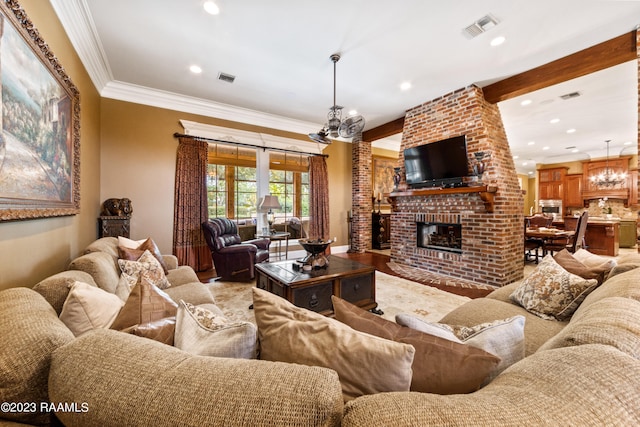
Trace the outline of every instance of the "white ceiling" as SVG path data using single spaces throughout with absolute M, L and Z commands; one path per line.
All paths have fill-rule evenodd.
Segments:
M 215 17 L 203 11 L 204 0 L 50 0 L 101 96 L 228 119 L 305 134 L 321 129 L 333 100 L 333 64 L 328 57 L 337 52 L 343 56 L 337 64 L 337 103 L 366 117 L 368 130 L 403 116 L 406 110 L 472 83 L 481 87 L 632 31 L 640 21 L 640 1 L 594 0 L 462 0 L 450 1 L 400 0 L 393 2 L 374 0 L 326 0 L 319 2 L 296 0 L 216 0 L 222 12 Z M 581 156 L 593 156 L 594 149 L 606 149 L 604 139 L 611 139 L 612 155 L 620 151 L 625 140 L 637 143 L 637 66 L 618 66 L 576 84 L 569 82 L 528 95 L 534 102 L 527 108 L 520 107 L 518 98 L 500 104 L 513 155 L 519 155 L 517 166 L 523 172 L 522 159 L 548 163 L 567 151 L 565 146 L 581 146 Z M 462 30 L 488 13 L 499 20 L 499 25 L 470 40 Z M 561 102 L 557 95 L 580 90 L 582 97 Z M 217 80 L 220 71 L 237 77 L 233 84 Z M 506 36 L 505 44 L 492 48 L 489 43 L 495 36 Z M 189 72 L 189 67 L 197 63 L 204 71 L 197 76 Z M 401 92 L 399 85 L 409 80 L 412 89 Z M 550 127 L 548 118 L 559 117 L 562 122 Z M 563 132 L 570 127 L 578 130 L 570 136 Z

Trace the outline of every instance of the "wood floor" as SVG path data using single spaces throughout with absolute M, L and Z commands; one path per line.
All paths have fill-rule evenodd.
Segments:
M 364 264 L 371 265 L 377 270 L 390 275 L 401 277 L 401 276 L 389 268 L 387 264 L 391 258 L 387 255 L 370 252 L 363 253 L 338 253 L 333 255 L 353 260 Z M 465 296 L 471 298 L 479 298 L 485 296 L 492 291 L 481 289 L 476 289 L 447 286 L 437 286 L 425 283 L 425 286 L 433 286 L 445 291 L 459 295 Z M 207 271 L 198 273 L 199 278 L 202 282 L 207 283 L 214 279 L 216 275 L 214 270 Z

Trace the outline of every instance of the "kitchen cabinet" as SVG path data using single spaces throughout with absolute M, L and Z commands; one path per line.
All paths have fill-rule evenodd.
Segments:
M 573 174 L 571 175 L 566 175 L 565 180 L 565 186 L 564 207 L 583 207 L 582 190 L 583 174 Z
M 538 171 L 539 177 L 539 199 L 542 200 L 548 199 L 563 200 L 565 196 L 564 193 L 564 184 L 567 168 L 563 167 L 561 168 L 543 169 Z
M 635 247 L 636 243 L 636 221 L 632 219 L 633 220 L 625 220 L 620 221 L 620 247 L 625 248 L 630 248 Z
M 630 173 L 629 168 L 629 162 L 630 156 L 621 156 L 621 157 L 607 160 L 583 162 L 583 173 L 584 177 L 583 181 L 582 198 L 585 200 L 599 199 L 605 197 L 616 199 L 622 199 L 627 207 L 628 206 L 630 197 L 629 180 L 621 185 L 604 188 L 600 188 L 590 181 L 590 177 L 605 172 L 607 168 L 616 173 Z

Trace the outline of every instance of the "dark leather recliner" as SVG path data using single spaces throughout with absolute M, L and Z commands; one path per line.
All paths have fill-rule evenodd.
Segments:
M 226 218 L 215 218 L 201 223 L 206 242 L 210 249 L 216 273 L 221 279 L 231 281 L 249 281 L 255 278 L 254 264 L 269 260 L 269 249 L 270 239 L 266 238 L 255 239 L 242 242 L 238 232 L 236 223 Z

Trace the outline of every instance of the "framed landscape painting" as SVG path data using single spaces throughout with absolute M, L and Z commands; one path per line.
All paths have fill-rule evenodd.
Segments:
M 32 24 L 16 0 L 1 0 L 0 5 L 0 86 L 1 96 L 0 117 L 0 220 L 5 221 L 78 214 L 80 202 L 80 132 L 79 93 L 62 67 Z

